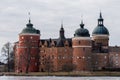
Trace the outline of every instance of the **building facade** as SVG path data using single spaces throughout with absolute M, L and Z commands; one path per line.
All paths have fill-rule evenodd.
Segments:
M 29 22 L 19 35 L 19 41 L 16 43 L 15 48 L 15 71 L 18 72 L 27 72 L 25 71 L 34 72 L 44 72 L 49 71 L 53 72 L 62 71 L 89 71 L 98 70 L 113 69 L 120 68 L 120 47 L 116 46 L 109 46 L 109 33 L 108 29 L 104 26 L 104 21 L 101 12 L 98 20 L 98 24 L 97 26 L 93 31 L 92 36 L 90 36 L 89 31 L 84 26 L 84 24 L 82 20 L 79 28 L 75 31 L 74 37 L 70 38 L 66 38 L 64 34 L 65 34 L 64 28 L 62 23 L 61 26 L 59 33 L 59 38 L 55 39 L 40 39 L 40 31 L 34 28 L 33 25 L 29 19 Z

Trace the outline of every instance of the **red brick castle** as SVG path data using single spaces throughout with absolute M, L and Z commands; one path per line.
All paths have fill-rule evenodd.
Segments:
M 18 72 L 24 72 L 28 70 L 30 72 L 36 72 L 55 71 L 69 71 L 67 70 L 76 71 L 91 71 L 96 70 L 113 69 L 120 68 L 120 47 L 116 46 L 109 46 L 109 33 L 108 29 L 104 26 L 104 18 L 103 20 L 101 12 L 98 21 L 98 23 L 97 27 L 93 30 L 92 36 L 91 38 L 88 30 L 84 28 L 84 24 L 82 20 L 79 28 L 76 30 L 73 38 L 66 38 L 64 34 L 65 30 L 64 32 L 63 24 L 61 24 L 61 27 L 59 33 L 59 38 L 57 39 L 40 39 L 40 31 L 34 28 L 33 25 L 29 19 L 29 22 L 19 35 L 19 41 L 16 43 L 15 48 L 15 71 Z

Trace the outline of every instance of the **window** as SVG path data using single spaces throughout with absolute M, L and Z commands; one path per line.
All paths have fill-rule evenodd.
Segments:
M 116 58 L 118 55 L 119 54 L 116 54 Z
M 33 39 L 32 35 L 30 38 Z
M 97 64 L 98 64 L 97 60 L 96 63 Z
M 23 35 L 21 38 L 24 39 Z
M 35 66 L 37 66 L 37 63 L 35 63 Z
M 81 57 L 84 59 L 85 59 L 85 56 Z
M 119 65 L 117 62 L 116 65 Z
M 77 42 L 80 44 L 81 44 L 81 41 Z
M 83 48 L 83 51 L 85 51 L 85 48 Z
M 108 63 L 106 62 L 105 60 L 104 64 Z
M 67 52 L 67 49 L 65 49 L 65 52 Z
M 116 61 L 116 64 L 118 64 L 118 61 Z
M 54 59 L 54 55 L 52 55 L 52 59 Z
M 90 57 L 89 55 L 88 59 L 92 58 Z
M 107 57 L 108 56 L 104 56 L 105 60 Z

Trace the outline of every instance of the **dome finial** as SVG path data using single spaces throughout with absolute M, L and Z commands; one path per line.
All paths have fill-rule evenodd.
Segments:
M 102 14 L 100 10 L 100 19 L 102 19 Z
M 80 27 L 83 28 L 84 28 L 83 17 L 83 15 L 81 15 L 82 20 L 81 21 Z
M 31 23 L 30 12 L 28 12 L 29 18 L 29 23 Z
M 81 21 L 81 25 L 80 23 L 81 28 L 84 28 L 84 24 L 82 19 Z

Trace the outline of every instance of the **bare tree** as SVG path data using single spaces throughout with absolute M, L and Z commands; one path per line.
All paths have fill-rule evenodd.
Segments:
M 7 68 L 7 71 L 10 72 L 11 67 L 13 70 L 14 64 L 14 53 L 12 44 L 9 42 L 8 42 L 4 44 L 1 51 L 2 53 L 2 57 L 6 58 L 4 60 L 4 62 L 6 62 L 8 70 Z
M 22 55 L 21 53 L 20 58 L 21 59 L 19 63 L 20 64 L 24 63 L 25 71 L 26 74 L 27 72 L 28 74 L 30 65 L 31 59 L 31 47 L 32 49 L 31 41 L 30 40 L 26 40 L 24 43 L 26 48 L 23 49 L 25 49 L 23 53 L 22 51 Z M 22 66 L 24 65 L 19 65 Z M 23 63 L 23 61 L 24 61 L 24 62 Z

